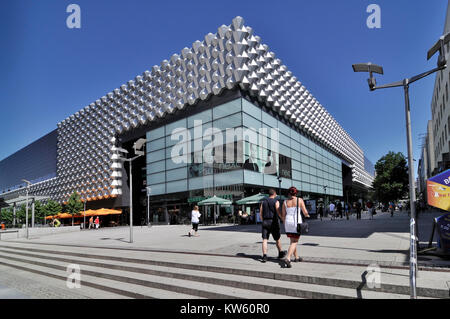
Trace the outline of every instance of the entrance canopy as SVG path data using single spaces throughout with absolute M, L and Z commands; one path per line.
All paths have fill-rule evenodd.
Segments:
M 26 204 L 27 200 L 27 196 L 20 195 L 20 196 L 11 199 L 5 200 L 5 203 L 9 206 L 13 206 L 14 204 L 18 205 L 22 204 Z M 50 197 L 46 196 L 29 195 L 28 198 L 28 202 L 33 201 L 31 200 L 37 201 L 41 201 L 50 199 Z
M 231 205 L 232 203 L 231 201 L 214 195 L 213 197 L 203 200 L 199 202 L 198 203 L 199 206 L 214 205 Z
M 236 201 L 236 204 L 240 205 L 244 205 L 257 204 L 261 202 L 264 198 L 268 197 L 268 195 L 266 194 L 259 193 Z
M 72 216 L 76 218 L 80 218 L 86 216 L 86 217 L 95 216 L 116 215 L 122 214 L 122 210 L 118 210 L 101 208 L 102 209 L 94 210 L 80 211 L 78 214 Z M 47 216 L 46 219 L 50 219 L 55 218 L 61 219 L 68 218 L 72 218 L 71 214 L 65 213 L 59 213 L 59 214 L 51 216 Z

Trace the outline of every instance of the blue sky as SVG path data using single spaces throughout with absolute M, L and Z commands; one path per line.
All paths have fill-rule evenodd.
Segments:
M 436 56 L 430 61 L 426 61 L 426 53 L 443 32 L 447 1 L 365 0 L 328 1 L 323 0 L 269 1 L 260 0 L 234 1 L 175 1 L 51 0 L 7 0 L 2 2 L 0 13 L 0 71 L 0 160 L 56 128 L 57 123 L 156 64 L 187 47 L 210 32 L 215 33 L 220 25 L 229 23 L 239 14 L 262 40 L 333 116 L 363 149 L 367 157 L 374 163 L 390 150 L 406 153 L 406 140 L 403 90 L 401 88 L 369 92 L 365 73 L 352 73 L 352 63 L 372 61 L 384 67 L 385 75 L 377 78 L 379 84 L 400 80 L 432 68 L 436 65 Z M 434 75 L 412 85 L 410 89 L 412 129 L 415 159 L 420 159 L 419 135 L 426 132 L 427 119 L 431 119 L 430 103 L 435 79 Z M 66 24 L 66 8 L 71 2 L 81 6 L 81 29 L 67 29 Z M 381 29 L 368 29 L 366 7 L 374 2 L 381 7 Z

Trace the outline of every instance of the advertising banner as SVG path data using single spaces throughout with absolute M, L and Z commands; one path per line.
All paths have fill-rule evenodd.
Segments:
M 445 210 L 450 211 L 450 170 L 448 170 L 427 180 L 427 184 L 428 204 L 431 206 L 439 208 Z
M 445 253 L 450 253 L 450 214 L 446 214 L 437 218 L 436 217 L 436 222 L 437 230 L 439 241 L 439 245 Z

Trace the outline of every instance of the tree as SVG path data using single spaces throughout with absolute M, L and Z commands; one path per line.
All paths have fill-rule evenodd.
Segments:
M 375 166 L 376 172 L 376 177 L 373 184 L 377 199 L 384 203 L 388 203 L 390 201 L 394 201 L 402 198 L 408 194 L 409 184 L 408 166 L 404 155 L 400 152 L 396 153 L 391 151 L 387 154 L 378 160 Z
M 62 210 L 62 208 L 60 204 L 52 200 L 49 200 L 47 204 L 45 206 L 44 211 L 46 216 L 55 215 L 61 212 Z
M 83 203 L 82 203 L 80 195 L 75 191 L 70 197 L 67 204 L 66 205 L 67 212 L 72 215 L 72 227 L 74 223 L 74 215 L 78 214 L 83 208 Z

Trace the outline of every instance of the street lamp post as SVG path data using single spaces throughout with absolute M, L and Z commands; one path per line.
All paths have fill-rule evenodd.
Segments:
M 29 191 L 29 187 L 32 183 L 29 181 L 24 179 L 21 181 L 23 181 L 27 184 L 26 189 L 26 238 L 29 239 L 28 219 L 28 201 Z
M 430 59 L 436 52 L 440 52 L 437 68 L 403 80 L 385 85 L 377 86 L 373 73 L 383 74 L 383 67 L 371 63 L 355 64 L 353 66 L 354 72 L 369 72 L 370 76 L 368 80 L 369 87 L 371 91 L 387 88 L 398 87 L 403 87 L 405 98 L 405 108 L 406 128 L 408 155 L 410 206 L 411 217 L 410 222 L 410 295 L 412 299 L 417 299 L 416 288 L 417 264 L 417 243 L 418 239 L 416 235 L 416 221 L 415 198 L 413 157 L 413 153 L 411 131 L 410 106 L 409 91 L 409 85 L 423 78 L 446 68 L 445 49 L 445 44 L 450 41 L 450 32 L 440 38 L 437 42 L 428 52 L 427 59 Z
M 124 158 L 117 154 L 113 155 L 113 159 L 116 159 L 125 162 L 129 162 L 130 175 L 130 186 L 129 190 L 130 194 L 129 201 L 130 199 L 130 238 L 129 242 L 133 244 L 133 189 L 132 184 L 133 186 L 132 175 L 132 162 L 141 156 L 145 155 L 145 152 L 140 150 L 146 143 L 146 139 L 141 138 L 133 144 L 133 148 L 136 156 L 129 158 Z M 126 154 L 129 152 L 122 148 L 117 147 L 113 146 L 111 151 L 120 152 Z
M 152 226 L 150 224 L 150 201 L 151 187 L 147 186 L 146 188 L 147 192 L 147 225 L 148 227 Z

